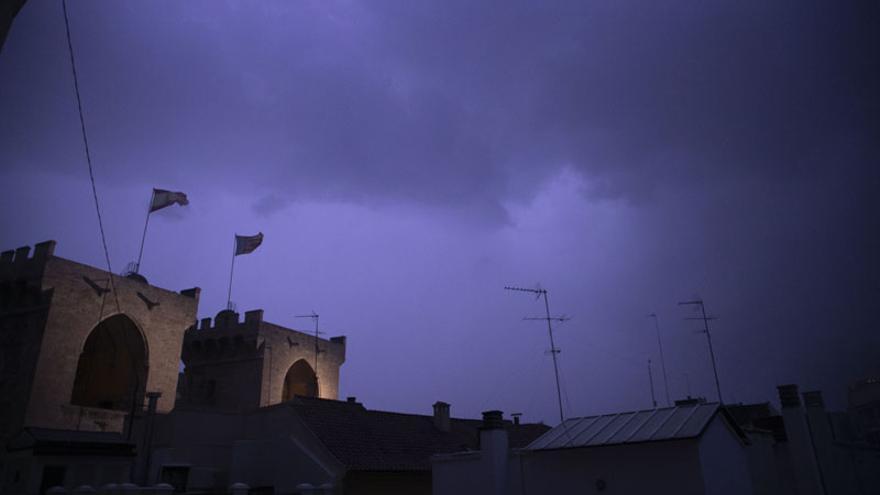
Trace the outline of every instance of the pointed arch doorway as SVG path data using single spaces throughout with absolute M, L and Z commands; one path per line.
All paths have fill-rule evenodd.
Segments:
M 117 314 L 102 321 L 89 333 L 79 357 L 71 399 L 72 404 L 81 406 L 125 411 L 131 409 L 133 404 L 140 404 L 143 400 L 148 372 L 147 361 L 147 345 L 139 329 L 129 317 L 123 314 Z
M 295 396 L 318 397 L 318 390 L 317 377 L 313 369 L 304 359 L 300 359 L 293 364 L 288 370 L 284 381 L 282 393 L 282 401 L 286 401 L 290 400 Z

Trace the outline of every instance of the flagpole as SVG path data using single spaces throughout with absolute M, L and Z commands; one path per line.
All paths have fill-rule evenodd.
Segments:
M 237 244 L 234 236 L 233 252 L 231 264 L 229 284 L 228 289 L 228 294 L 227 309 L 231 309 L 231 293 L 233 277 L 234 269 L 234 263 Z
M 140 246 L 139 254 L 136 266 L 135 273 L 139 273 L 140 267 L 144 246 L 146 233 L 151 213 L 152 205 L 155 194 L 155 190 L 153 190 L 151 197 L 150 204 L 148 207 L 148 211 L 146 216 L 145 225 L 143 230 L 142 239 Z

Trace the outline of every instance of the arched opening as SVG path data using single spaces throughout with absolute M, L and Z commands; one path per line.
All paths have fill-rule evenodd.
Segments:
M 317 376 L 311 367 L 306 361 L 301 359 L 295 362 L 289 369 L 286 375 L 283 386 L 282 399 L 284 401 L 290 400 L 296 395 L 308 397 L 318 397 Z
M 79 357 L 71 401 L 73 405 L 119 410 L 130 410 L 133 404 L 141 403 L 144 395 L 147 373 L 146 344 L 140 332 L 132 320 L 124 315 L 114 315 L 98 324 L 87 337 L 83 350 Z

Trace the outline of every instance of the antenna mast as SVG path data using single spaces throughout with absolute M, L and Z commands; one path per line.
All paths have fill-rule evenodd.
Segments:
M 657 406 L 657 402 L 656 400 L 652 373 L 651 360 L 648 358 L 647 362 L 649 381 L 651 392 L 652 405 L 655 409 Z
M 318 358 L 320 353 L 323 352 L 319 347 L 319 335 L 323 333 L 319 331 L 319 321 L 320 315 L 313 311 L 309 314 L 305 315 L 295 315 L 295 318 L 311 318 L 315 323 L 314 346 L 314 351 L 315 355 L 314 360 L 314 371 L 315 373 L 316 389 L 318 384 Z
M 505 290 L 525 292 L 536 294 L 536 298 L 543 297 L 545 309 L 545 317 L 525 318 L 523 320 L 546 320 L 550 342 L 550 351 L 553 361 L 560 421 L 560 423 L 564 423 L 564 417 L 559 374 L 557 356 L 561 351 L 555 345 L 552 326 L 552 321 L 557 321 L 562 322 L 571 319 L 564 315 L 559 317 L 552 317 L 550 314 L 548 298 L 548 290 L 541 288 L 524 288 L 509 286 L 505 286 Z
M 701 332 L 706 334 L 710 355 L 712 363 L 718 398 L 719 402 L 723 404 L 723 401 L 720 384 L 717 371 L 717 368 L 708 322 L 717 318 L 713 316 L 711 317 L 706 315 L 703 299 L 696 299 L 696 300 L 680 302 L 677 304 L 682 305 L 699 305 L 702 315 L 701 317 L 691 318 L 684 318 L 687 320 L 702 320 L 704 324 L 704 328 Z
M 658 319 L 656 313 L 652 313 L 647 316 L 653 318 L 657 335 L 658 344 L 659 352 L 661 360 L 661 368 L 663 376 L 667 406 L 671 406 L 672 404 L 669 393 L 667 373 L 666 371 L 665 360 L 660 333 L 660 329 Z

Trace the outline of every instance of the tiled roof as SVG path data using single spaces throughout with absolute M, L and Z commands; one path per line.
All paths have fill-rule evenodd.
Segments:
M 478 449 L 480 421 L 451 418 L 450 431 L 444 432 L 435 427 L 432 416 L 408 414 L 369 410 L 359 403 L 311 398 L 297 397 L 287 404 L 334 456 L 350 470 L 393 471 L 430 470 L 430 455 Z M 523 447 L 548 430 L 548 426 L 537 424 L 513 425 L 507 422 L 511 448 Z
M 693 438 L 700 435 L 719 409 L 718 403 L 701 403 L 695 404 L 646 410 L 568 419 L 528 445 L 527 450 L 538 450 L 586 447 Z

